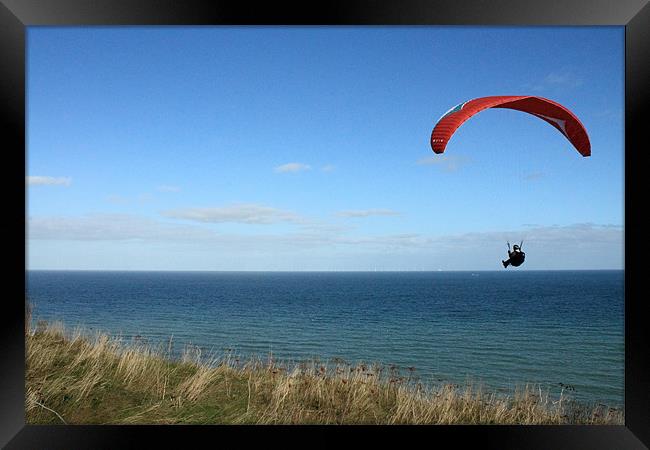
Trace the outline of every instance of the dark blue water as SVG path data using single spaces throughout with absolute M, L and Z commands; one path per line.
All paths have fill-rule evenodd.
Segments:
M 220 355 L 231 347 L 241 356 L 268 356 L 295 361 L 318 358 L 322 361 L 334 358 L 414 367 L 423 381 L 465 383 L 468 379 L 498 390 L 511 391 L 516 384 L 539 383 L 559 396 L 561 383 L 576 388 L 568 393 L 578 400 L 622 406 L 624 391 L 624 271 L 572 271 L 430 272 L 369 273 L 130 272 L 30 271 L 27 276 L 29 297 L 34 307 L 34 320 L 62 321 L 69 328 L 79 326 L 129 338 L 139 334 L 152 343 L 173 340 L 176 350 L 189 342 Z

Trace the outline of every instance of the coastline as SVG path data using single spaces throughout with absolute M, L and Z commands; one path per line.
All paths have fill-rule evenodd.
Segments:
M 207 360 L 190 347 L 179 360 L 171 359 L 162 347 L 156 349 L 136 341 L 128 342 L 99 333 L 92 336 L 76 330 L 70 334 L 61 323 L 48 324 L 40 323 L 34 328 L 26 328 L 26 422 L 32 424 L 394 424 L 588 424 L 619 425 L 624 423 L 623 410 L 602 405 L 593 406 L 577 402 L 562 394 L 557 398 L 552 398 L 538 386 L 517 386 L 507 395 L 486 391 L 481 386 L 444 384 L 428 386 L 392 371 L 390 367 L 368 364 L 349 365 L 342 363 L 324 365 L 318 362 L 285 366 L 272 359 L 240 361 L 226 356 Z
M 154 345 L 165 345 L 173 334 L 175 355 L 179 356 L 184 344 L 197 344 L 206 352 L 232 351 L 245 359 L 252 356 L 264 359 L 270 353 L 288 364 L 313 360 L 331 361 L 341 358 L 353 364 L 365 362 L 416 368 L 414 375 L 429 383 L 481 384 L 506 395 L 516 384 L 536 383 L 557 397 L 565 385 L 574 399 L 621 408 L 624 402 L 623 272 L 619 273 L 518 273 L 444 274 L 344 274 L 152 273 L 75 272 L 51 273 L 35 272 L 29 277 L 27 292 L 34 307 L 34 320 L 63 321 L 67 326 L 102 331 L 128 339 L 140 335 Z M 569 301 L 564 292 L 578 292 Z

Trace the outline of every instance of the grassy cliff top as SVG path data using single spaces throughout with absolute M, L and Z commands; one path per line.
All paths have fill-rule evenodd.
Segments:
M 490 393 L 471 385 L 461 387 L 453 385 L 426 386 L 379 366 L 338 364 L 326 366 L 315 363 L 285 367 L 273 361 L 252 360 L 243 364 L 224 358 L 205 361 L 189 350 L 178 361 L 167 358 L 163 349 L 157 350 L 137 342 L 124 342 L 101 333 L 90 337 L 79 332 L 67 333 L 62 325 L 41 324 L 36 329 L 26 330 L 26 423 L 36 424 L 321 424 L 623 424 L 623 411 L 600 405 L 593 407 L 577 403 L 563 396 L 553 400 L 538 387 L 515 388 L 509 397 Z

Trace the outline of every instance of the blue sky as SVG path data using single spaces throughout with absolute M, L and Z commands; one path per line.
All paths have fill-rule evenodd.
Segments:
M 506 242 L 523 240 L 528 259 L 522 269 L 623 269 L 624 167 L 624 33 L 623 27 L 95 27 L 73 28 L 29 27 L 27 43 L 27 257 L 29 269 L 226 270 L 500 270 Z M 487 95 L 540 95 L 570 107 L 589 131 L 593 156 L 583 159 L 560 132 L 537 118 L 512 110 L 485 110 L 457 130 L 443 155 L 435 155 L 428 144 L 432 128 L 441 114 L 460 102 Z

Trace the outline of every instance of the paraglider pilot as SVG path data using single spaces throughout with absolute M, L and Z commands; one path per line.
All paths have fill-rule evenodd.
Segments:
M 520 249 L 523 242 L 519 245 L 513 245 L 513 251 L 510 250 L 510 246 L 509 242 L 507 243 L 508 247 L 508 251 L 509 259 L 501 261 L 505 269 L 510 265 L 517 267 L 521 265 L 524 261 L 525 257 L 525 253 Z

